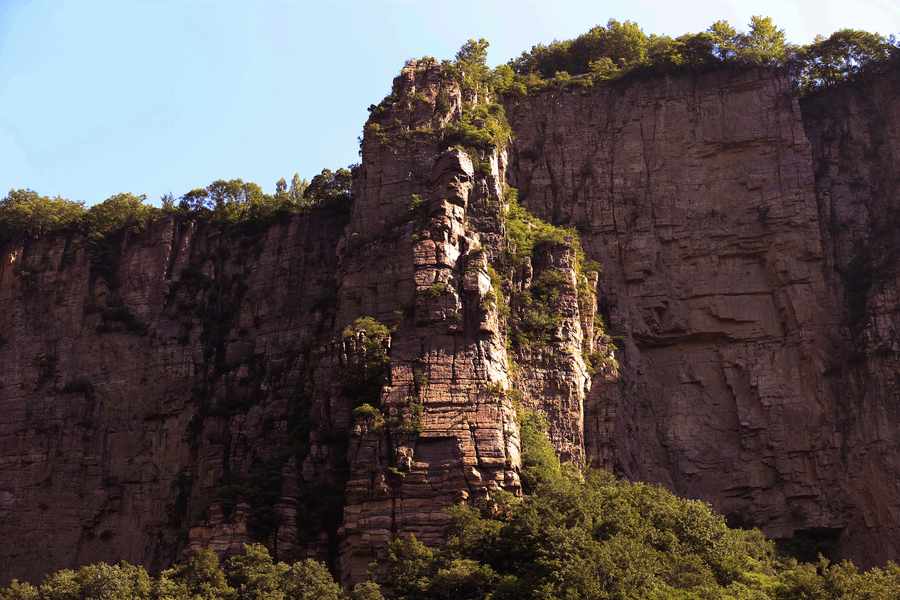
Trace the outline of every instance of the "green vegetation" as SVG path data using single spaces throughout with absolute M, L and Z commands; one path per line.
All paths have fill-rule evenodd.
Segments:
M 421 433 L 422 427 L 422 420 L 424 413 L 424 406 L 422 402 L 415 398 L 409 398 L 407 406 L 402 410 L 402 416 L 397 425 L 399 430 L 404 433 L 414 435 Z
M 309 559 L 289 564 L 274 561 L 265 547 L 257 544 L 244 546 L 244 553 L 230 558 L 222 566 L 217 555 L 212 550 L 200 550 L 183 562 L 163 571 L 157 578 L 150 577 L 144 568 L 123 562 L 113 565 L 102 563 L 81 567 L 77 570 L 62 570 L 50 575 L 38 586 L 15 581 L 0 591 L 0 600 L 258 600 L 343 600 L 347 598 L 324 564 Z M 353 599 L 378 597 L 353 595 Z
M 86 212 L 83 203 L 70 201 L 59 196 L 52 198 L 42 196 L 30 190 L 12 190 L 0 203 L 0 244 L 5 243 L 20 235 L 39 236 L 47 233 L 77 227 L 82 221 Z
M 391 543 L 386 561 L 373 566 L 373 576 L 385 598 L 401 600 L 458 599 L 621 599 L 668 598 L 777 599 L 895 598 L 900 588 L 900 568 L 894 565 L 861 573 L 851 564 L 802 564 L 775 556 L 774 546 L 758 532 L 728 528 L 724 519 L 701 501 L 680 499 L 658 486 L 627 483 L 600 471 L 581 472 L 569 465 L 561 465 L 546 436 L 546 420 L 536 413 L 520 410 L 523 461 L 522 476 L 527 495 L 520 499 L 502 491 L 479 507 L 457 506 L 450 510 L 452 521 L 448 543 L 441 549 L 428 548 L 413 537 L 400 537 Z
M 450 288 L 448 284 L 444 282 L 437 282 L 426 288 L 424 288 L 421 292 L 425 297 L 434 299 L 442 296 L 450 292 Z
M 102 246 L 111 236 L 128 229 L 141 230 L 150 222 L 168 213 L 190 218 L 209 220 L 222 224 L 263 223 L 280 215 L 320 207 L 346 211 L 351 201 L 352 171 L 344 168 L 333 172 L 326 168 L 309 183 L 294 175 L 289 189 L 283 178 L 277 182 L 275 195 L 265 194 L 257 184 L 240 180 L 218 180 L 205 187 L 189 191 L 177 201 L 171 196 L 164 196 L 159 207 L 148 204 L 146 196 L 127 193 L 116 194 L 88 209 L 83 204 L 60 197 L 46 197 L 30 190 L 12 190 L 0 202 L 0 245 L 24 237 L 32 238 L 59 231 L 80 232 L 88 237 L 94 255 L 112 250 L 112 245 Z
M 525 260 L 530 259 L 535 247 L 542 244 L 554 244 L 580 247 L 580 241 L 577 231 L 573 228 L 568 228 L 552 225 L 540 219 L 532 214 L 518 202 L 518 196 L 516 188 L 509 188 L 507 192 L 507 205 L 504 218 L 509 256 L 515 266 L 520 266 Z
M 345 327 L 342 333 L 342 340 L 344 347 L 343 381 L 342 385 L 344 394 L 353 402 L 354 408 L 367 404 L 374 408 L 380 405 L 381 391 L 390 374 L 390 359 L 388 354 L 390 337 L 390 328 L 371 317 L 364 315 Z
M 375 429 L 379 429 L 384 425 L 385 421 L 384 417 L 381 411 L 377 408 L 367 403 L 357 406 L 353 411 L 353 417 L 358 420 L 364 420 L 371 424 Z
M 572 284 L 563 271 L 552 268 L 545 269 L 538 273 L 526 288 L 509 286 L 508 292 L 504 293 L 504 283 L 497 272 L 492 268 L 488 270 L 492 281 L 492 289 L 487 300 L 491 305 L 499 299 L 500 317 L 507 317 L 510 331 L 509 336 L 515 347 L 521 349 L 533 348 L 550 343 L 562 321 L 557 307 L 562 292 Z M 544 245 L 566 247 L 575 254 L 576 285 L 573 291 L 583 299 L 591 298 L 584 274 L 589 271 L 597 271 L 597 265 L 585 258 L 578 233 L 575 229 L 552 225 L 531 214 L 518 202 L 516 189 L 508 188 L 504 222 L 506 237 L 506 248 L 498 266 L 504 271 L 514 273 L 521 271 L 533 259 L 536 249 Z
M 481 103 L 465 108 L 460 120 L 449 123 L 444 130 L 444 142 L 446 146 L 460 145 L 467 150 L 471 148 L 486 152 L 504 147 L 511 137 L 511 130 L 505 115 L 504 108 L 496 103 Z M 479 153 L 468 152 L 473 159 L 478 159 Z
M 141 229 L 154 217 L 159 215 L 162 211 L 145 203 L 146 195 L 139 196 L 128 193 L 114 195 L 102 202 L 91 207 L 87 212 L 84 219 L 88 234 L 93 239 L 99 239 L 126 228 L 132 227 Z
M 409 208 L 410 212 L 414 212 L 418 211 L 421 207 L 425 205 L 425 201 L 423 197 L 419 194 L 410 194 Z
M 262 545 L 246 545 L 243 554 L 229 558 L 222 567 L 213 551 L 202 550 L 152 579 L 143 568 L 123 563 L 117 565 L 97 564 L 50 574 L 39 587 L 15 581 L 0 591 L 0 600 L 70 600 L 80 598 L 119 600 L 286 600 L 290 598 L 334 600 L 573 600 L 618 599 L 827 600 L 848 599 L 893 600 L 900 592 L 900 567 L 894 564 L 862 572 L 848 562 L 833 564 L 822 558 L 816 563 L 802 563 L 776 555 L 774 544 L 756 530 L 733 529 L 703 501 L 680 499 L 661 487 L 618 480 L 603 471 L 580 471 L 568 464 L 560 464 L 546 436 L 546 420 L 536 413 L 520 409 L 524 498 L 498 490 L 477 506 L 459 505 L 452 508 L 448 542 L 442 548 L 429 548 L 413 537 L 397 537 L 389 546 L 386 559 L 371 566 L 371 580 L 356 586 L 349 594 L 338 586 L 324 565 L 308 559 L 291 565 L 274 561 Z M 395 468 L 397 478 L 405 475 Z
M 813 43 L 798 50 L 797 55 L 799 66 L 799 85 L 802 91 L 807 92 L 823 87 L 832 86 L 844 81 L 851 80 L 875 65 L 887 64 L 893 56 L 898 56 L 898 44 L 893 37 L 887 39 L 880 35 L 858 30 L 843 29 L 826 38 L 818 36 Z
M 537 45 L 502 68 L 496 69 L 491 79 L 499 92 L 521 95 L 532 89 L 539 89 L 551 84 L 564 86 L 581 85 L 620 77 L 633 72 L 670 72 L 683 69 L 702 69 L 719 65 L 772 66 L 788 67 L 802 93 L 850 79 L 861 73 L 885 64 L 900 53 L 896 38 L 849 29 L 839 31 L 826 38 L 820 37 L 807 46 L 796 46 L 788 43 L 782 30 L 769 17 L 753 16 L 747 32 L 739 32 L 726 21 L 715 22 L 705 31 L 676 37 L 648 35 L 634 22 L 610 20 L 605 26 L 597 26 L 574 39 Z

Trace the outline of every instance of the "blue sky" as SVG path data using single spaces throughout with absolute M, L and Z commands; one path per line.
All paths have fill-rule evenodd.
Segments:
M 798 44 L 847 26 L 888 34 L 900 31 L 900 7 L 895 0 L 673 2 L 560 0 L 457 0 L 305 1 L 271 0 L 0 0 L 0 192 L 23 187 L 93 203 L 119 192 L 147 193 L 152 200 L 169 191 L 177 195 L 218 178 L 244 178 L 271 190 L 277 178 L 297 172 L 308 178 L 324 167 L 334 168 L 358 161 L 357 142 L 369 105 L 381 100 L 406 58 L 428 55 L 449 59 L 467 38 L 484 37 L 491 41 L 490 63 L 500 64 L 536 43 L 571 37 L 611 18 L 636 20 L 648 33 L 673 34 L 702 30 L 719 18 L 743 27 L 753 13 L 772 16 Z

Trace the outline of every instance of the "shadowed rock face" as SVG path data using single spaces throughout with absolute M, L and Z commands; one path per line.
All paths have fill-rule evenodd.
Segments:
M 512 401 L 502 390 L 517 386 L 523 404 L 546 411 L 559 453 L 710 501 L 732 521 L 871 564 L 896 558 L 900 515 L 898 213 L 900 82 L 896 76 L 824 92 L 797 102 L 780 74 L 757 70 L 627 80 L 579 91 L 549 91 L 505 104 L 515 137 L 507 152 L 467 152 L 442 145 L 439 133 L 460 109 L 464 94 L 433 62 L 410 63 L 395 81 L 392 97 L 367 125 L 350 213 L 325 208 L 256 227 L 230 228 L 172 218 L 112 241 L 111 260 L 92 259 L 83 237 L 56 235 L 4 248 L 0 271 L 0 538 L 0 582 L 97 560 L 128 560 L 160 569 L 190 547 L 209 545 L 227 554 L 249 540 L 262 540 L 284 561 L 308 555 L 332 561 L 348 581 L 359 577 L 393 534 L 414 533 L 428 543 L 440 542 L 449 504 L 519 487 L 519 433 Z M 521 203 L 546 221 L 578 227 L 587 256 L 603 265 L 599 283 L 578 273 L 572 248 L 542 244 L 519 271 L 501 274 L 513 289 L 525 289 L 549 270 L 561 284 L 551 307 L 559 323 L 547 344 L 526 349 L 509 346 L 488 270 L 503 253 L 505 181 L 519 189 Z M 365 340 L 343 335 L 345 326 L 366 315 L 388 325 L 389 376 L 375 394 L 385 423 L 352 410 L 360 402 L 346 383 Z M 598 308 L 617 343 L 620 368 L 604 367 L 589 377 L 585 357 L 608 341 L 593 323 Z

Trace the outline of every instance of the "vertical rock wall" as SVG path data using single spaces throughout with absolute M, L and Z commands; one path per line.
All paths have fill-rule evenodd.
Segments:
M 441 541 L 447 505 L 519 489 L 520 445 L 516 411 L 531 408 L 548 414 L 551 439 L 563 457 L 665 485 L 683 495 L 708 499 L 735 524 L 760 526 L 769 534 L 870 564 L 898 556 L 898 321 L 897 218 L 900 121 L 897 76 L 829 91 L 797 102 L 782 74 L 756 70 L 628 79 L 588 89 L 550 90 L 504 103 L 514 135 L 508 149 L 456 146 L 446 132 L 468 106 L 489 100 L 461 87 L 442 65 L 425 60 L 408 64 L 366 125 L 350 213 L 333 206 L 263 224 L 228 227 L 170 218 L 95 246 L 77 234 L 51 236 L 5 248 L 0 266 L 0 536 L 0 582 L 88 562 L 125 559 L 159 569 L 191 547 L 210 546 L 228 554 L 252 539 L 265 542 L 281 560 L 310 556 L 330 560 L 348 581 L 360 577 L 394 534 L 414 533 L 429 544 Z M 577 227 L 586 253 L 603 267 L 599 279 L 585 267 L 573 239 L 545 240 L 510 262 L 509 184 L 519 189 L 519 202 L 548 222 Z M 372 341 L 361 322 L 383 325 L 386 369 L 370 390 L 351 385 Z M 516 306 L 538 299 L 550 329 L 530 338 Z
M 575 225 L 581 232 L 588 255 L 602 264 L 600 307 L 618 341 L 621 378 L 596 382 L 586 407 L 586 450 L 594 462 L 632 478 L 659 482 L 683 495 L 708 499 L 735 524 L 759 526 L 775 538 L 794 538 L 867 563 L 897 556 L 893 541 L 898 514 L 897 428 L 894 331 L 889 315 L 896 315 L 890 284 L 861 309 L 880 331 L 881 361 L 870 392 L 848 386 L 844 374 L 856 342 L 847 336 L 832 233 L 847 229 L 839 215 L 858 214 L 850 197 L 828 201 L 828 188 L 863 185 L 872 204 L 896 204 L 896 128 L 880 134 L 883 142 L 870 141 L 875 122 L 855 124 L 828 92 L 803 106 L 820 105 L 826 125 L 866 139 L 826 148 L 808 132 L 823 125 L 806 122 L 786 78 L 770 71 L 718 71 L 713 73 L 628 80 L 588 90 L 546 91 L 507 106 L 514 132 L 510 179 L 531 211 L 553 222 Z M 882 91 L 876 113 L 896 127 L 897 93 L 894 89 Z M 874 173 L 888 173 L 889 183 L 861 183 Z M 822 181 L 823 172 L 841 172 L 842 180 Z M 826 153 L 834 157 L 828 167 L 820 162 Z M 884 257 L 894 270 L 896 259 Z

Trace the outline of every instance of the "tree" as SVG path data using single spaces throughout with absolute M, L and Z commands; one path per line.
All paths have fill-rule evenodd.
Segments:
M 302 206 L 308 203 L 304 199 L 306 195 L 306 191 L 309 187 L 309 182 L 304 179 L 300 179 L 300 176 L 295 173 L 291 180 L 291 188 L 287 195 L 290 196 L 291 202 L 294 206 Z
M 80 585 L 82 597 L 94 600 L 149 600 L 151 591 L 151 582 L 148 574 L 143 567 L 132 565 L 124 561 L 114 565 L 99 563 L 81 567 L 77 573 L 77 578 Z
M 8 587 L 0 589 L 0 600 L 39 600 L 39 595 L 38 590 L 32 585 L 26 582 L 21 582 L 14 578 Z
M 463 85 L 466 89 L 476 90 L 487 81 L 490 70 L 487 65 L 487 51 L 489 44 L 484 38 L 477 39 L 469 39 L 456 54 L 456 67 L 460 71 Z
M 230 585 L 235 588 L 241 600 L 286 600 L 282 580 L 290 568 L 283 563 L 274 563 L 267 548 L 260 544 L 244 544 L 244 554 L 234 556 L 228 559 L 226 569 Z
M 305 179 L 301 179 L 297 173 L 294 173 L 291 182 L 288 194 L 291 203 L 295 206 L 303 206 L 305 203 L 304 199 L 305 193 L 310 184 Z
M 384 596 L 381 592 L 380 586 L 373 582 L 369 581 L 355 585 L 350 596 L 351 600 L 384 600 Z
M 719 20 L 712 24 L 707 30 L 713 46 L 712 51 L 715 57 L 721 61 L 726 62 L 733 60 L 737 56 L 738 46 L 740 38 L 738 33 L 727 21 Z
M 282 177 L 276 182 L 275 189 L 275 193 L 276 197 L 283 197 L 287 195 L 287 184 L 286 180 Z
M 53 198 L 42 196 L 30 189 L 10 190 L 6 197 L 0 201 L 0 242 L 22 235 L 37 236 L 80 224 L 85 212 L 83 203 L 71 201 L 58 196 Z
M 284 575 L 284 590 L 287 598 L 294 600 L 343 600 L 344 596 L 341 587 L 337 584 L 324 564 L 310 559 L 294 563 Z
M 170 193 L 166 193 L 161 196 L 160 202 L 162 210 L 165 212 L 170 213 L 175 211 L 177 207 L 174 195 Z
M 224 572 L 221 567 L 218 555 L 210 549 L 201 549 L 191 554 L 187 561 L 176 565 L 162 572 L 156 584 L 156 599 L 161 600 L 226 600 L 233 597 L 235 593 L 234 589 L 229 586 Z
M 315 204 L 332 203 L 349 203 L 351 198 L 352 174 L 350 170 L 345 167 L 333 172 L 329 169 L 323 169 L 320 174 L 315 176 L 302 194 L 306 202 Z
M 755 15 L 751 19 L 749 32 L 739 35 L 737 41 L 736 55 L 741 60 L 748 63 L 765 65 L 776 64 L 785 60 L 787 53 L 787 46 L 784 31 L 776 26 L 772 18 Z
M 100 203 L 93 206 L 88 210 L 85 218 L 90 236 L 96 240 L 129 226 L 142 226 L 156 213 L 156 209 L 144 203 L 147 195 L 137 195 L 129 193 L 122 193 L 114 195 Z
M 818 36 L 813 43 L 801 50 L 799 54 L 800 71 L 799 80 L 799 87 L 805 91 L 831 85 L 853 78 L 863 71 L 868 65 L 889 60 L 896 49 L 890 40 L 880 35 L 854 29 L 842 29 L 825 38 Z

